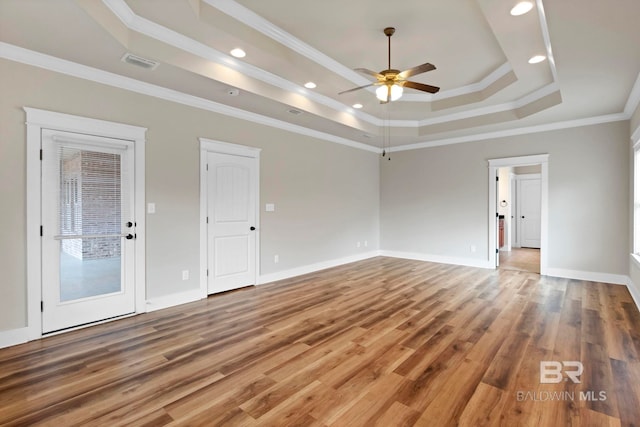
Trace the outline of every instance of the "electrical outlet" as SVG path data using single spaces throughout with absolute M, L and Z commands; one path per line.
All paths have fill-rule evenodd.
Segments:
M 189 270 L 183 270 L 182 273 L 182 280 L 189 280 Z
M 147 208 L 147 213 L 150 214 L 154 214 L 156 211 L 156 207 L 155 203 L 148 203 Z
M 368 242 L 366 239 L 364 242 L 364 247 L 368 247 Z
M 361 243 L 362 242 L 358 241 L 356 247 L 359 248 L 361 247 Z
M 276 263 L 276 265 L 279 261 L 279 255 L 274 255 L 274 263 Z

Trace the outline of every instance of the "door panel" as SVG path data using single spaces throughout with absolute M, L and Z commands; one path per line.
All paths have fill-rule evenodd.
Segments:
M 208 283 L 208 292 L 213 293 L 255 284 L 256 266 L 256 233 L 255 228 L 257 189 L 255 184 L 257 177 L 257 159 L 226 154 L 210 153 L 207 156 L 208 169 L 207 173 L 208 259 L 209 272 Z
M 125 239 L 126 235 L 134 236 L 133 221 L 128 222 L 130 209 L 133 204 L 133 180 L 127 179 L 133 175 L 132 142 L 43 129 L 42 138 L 43 159 L 42 164 L 42 259 L 43 333 L 51 332 L 135 312 L 135 298 L 133 284 L 133 239 Z
M 541 183 L 540 179 L 524 179 L 520 181 L 519 195 L 519 212 L 521 223 L 521 246 L 531 248 L 540 248 L 541 230 Z

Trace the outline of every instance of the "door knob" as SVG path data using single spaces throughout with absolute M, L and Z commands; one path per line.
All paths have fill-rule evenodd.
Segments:
M 130 233 L 126 236 L 124 237 L 128 240 L 130 240 L 134 238 L 134 236 Z
M 256 228 L 253 226 L 251 226 L 250 229 L 252 231 L 254 231 Z
M 134 224 L 130 221 L 129 221 L 126 223 L 126 227 L 131 228 L 133 225 Z
M 525 216 L 521 216 L 522 219 L 525 219 Z

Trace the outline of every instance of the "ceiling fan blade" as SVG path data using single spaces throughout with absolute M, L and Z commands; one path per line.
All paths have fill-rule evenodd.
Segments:
M 364 68 L 357 68 L 353 70 L 361 73 L 372 76 L 378 79 L 383 79 L 384 77 L 383 75 L 374 71 Z
M 366 85 L 362 86 L 353 88 L 345 91 L 339 92 L 338 95 L 344 94 L 350 92 L 351 92 L 365 88 L 379 84 L 376 82 L 377 83 L 373 83 Z
M 429 71 L 435 70 L 436 68 L 433 64 L 429 63 L 425 63 L 407 70 L 403 71 L 398 74 L 399 77 L 403 79 L 419 74 Z
M 409 81 L 401 81 L 397 83 L 401 85 L 404 87 L 406 87 L 430 93 L 437 93 L 440 89 L 441 88 L 421 83 Z

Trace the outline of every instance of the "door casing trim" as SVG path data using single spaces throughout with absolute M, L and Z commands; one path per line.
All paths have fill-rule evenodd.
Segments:
M 540 179 L 541 177 L 541 237 L 540 260 L 540 275 L 547 275 L 548 263 L 548 226 L 549 222 L 548 203 L 548 198 L 549 194 L 548 187 L 549 180 L 548 173 L 549 154 L 541 154 L 537 155 L 532 155 L 506 158 L 492 159 L 488 160 L 488 167 L 489 171 L 488 178 L 489 186 L 488 221 L 488 228 L 489 232 L 488 239 L 488 261 L 491 268 L 495 268 L 497 260 L 496 248 L 498 247 L 496 227 L 496 214 L 497 198 L 495 181 L 498 169 L 502 167 L 535 165 L 540 164 L 541 168 Z
M 26 113 L 27 193 L 26 191 L 27 213 L 26 217 L 27 229 L 27 323 L 28 340 L 38 339 L 42 337 L 42 316 L 40 305 L 42 298 L 42 242 L 40 234 L 42 204 L 41 199 L 41 162 L 40 157 L 42 129 L 47 129 L 93 135 L 126 140 L 134 142 L 135 171 L 134 176 L 134 199 L 133 214 L 137 224 L 136 231 L 137 236 L 134 253 L 135 275 L 135 307 L 136 313 L 146 312 L 145 239 L 145 158 L 146 128 L 33 108 L 23 107 Z
M 199 274 L 200 284 L 200 294 L 201 298 L 207 298 L 208 294 L 207 272 L 208 266 L 207 204 L 208 200 L 207 165 L 207 155 L 210 153 L 218 153 L 252 158 L 256 159 L 256 173 L 254 182 L 256 199 L 255 215 L 257 227 L 256 239 L 255 268 L 254 284 L 258 284 L 258 279 L 260 276 L 260 210 L 260 157 L 261 149 L 242 145 L 213 140 L 199 137 L 200 145 L 200 233 L 200 270 Z

